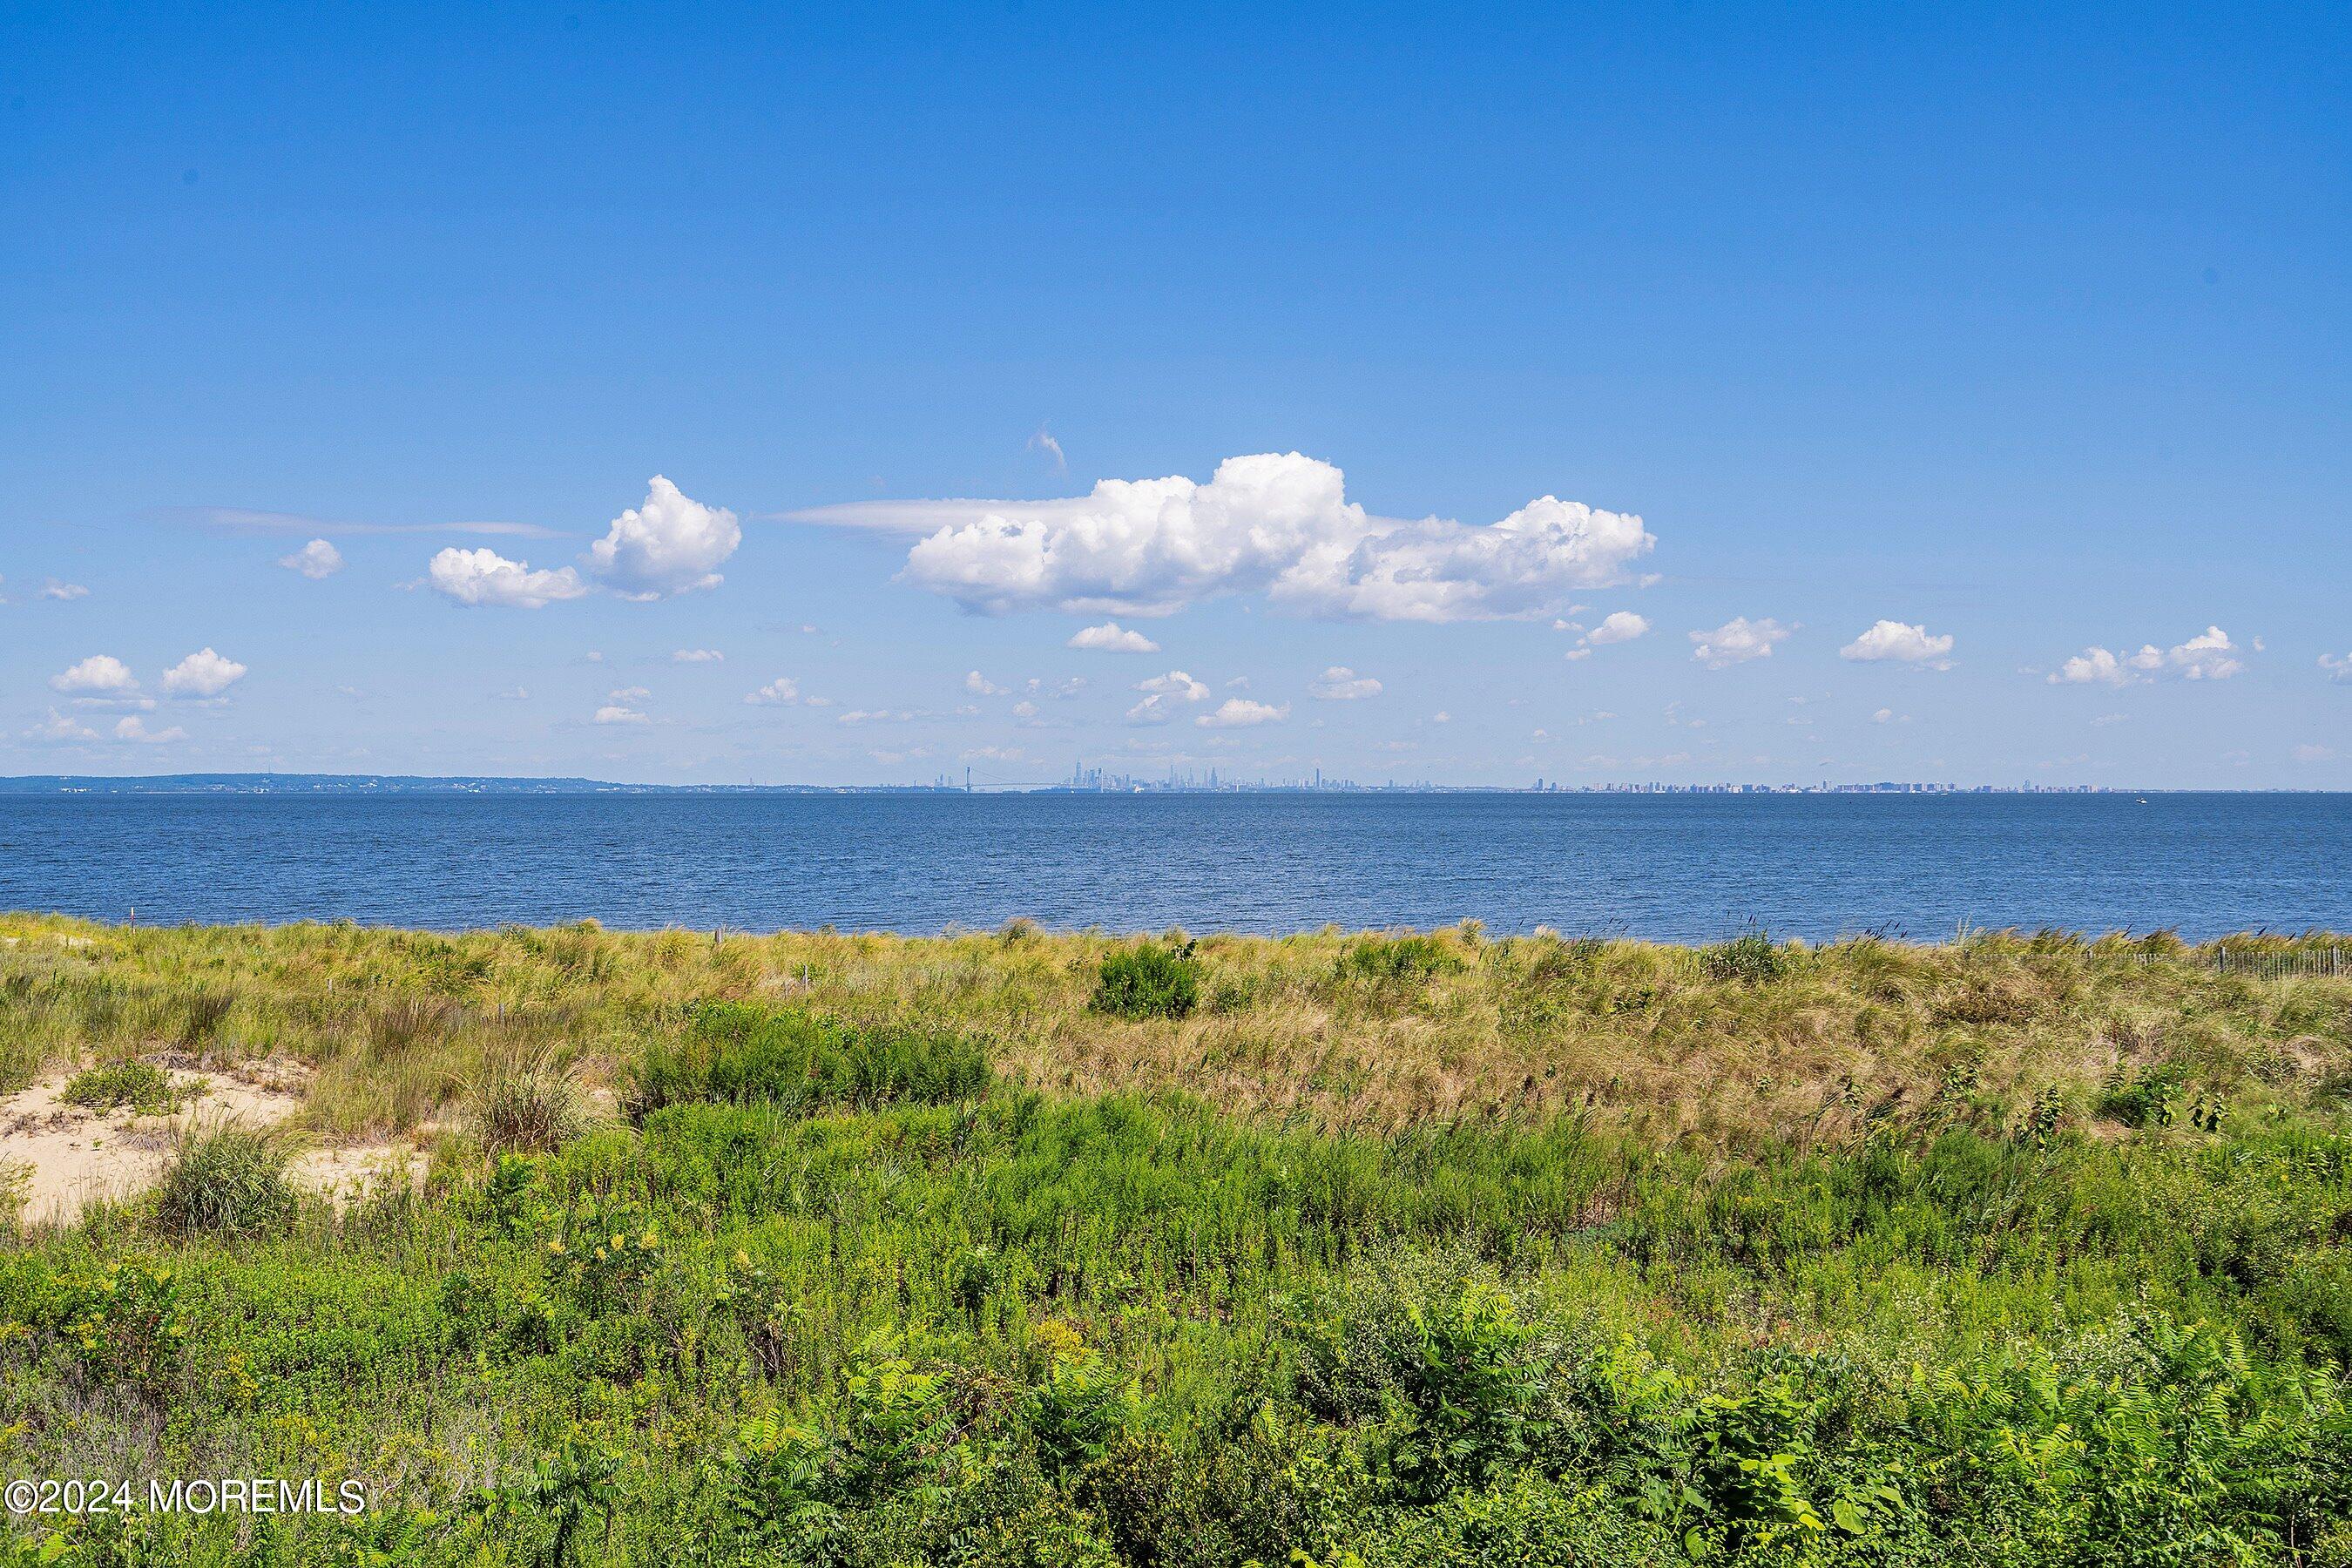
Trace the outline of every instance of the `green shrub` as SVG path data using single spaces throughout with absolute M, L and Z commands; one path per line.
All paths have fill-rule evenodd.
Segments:
M 138 1060 L 128 1060 L 91 1067 L 71 1077 L 59 1093 L 60 1100 L 95 1110 L 109 1110 L 128 1106 L 143 1112 L 167 1112 L 176 1108 L 178 1101 L 169 1073 L 152 1063 Z
M 1700 950 L 1701 970 L 1708 980 L 1759 984 L 1782 978 L 1793 967 L 1790 950 L 1774 943 L 1768 934 L 1760 931 L 1747 932 L 1731 941 Z
M 1044 1373 L 1031 1388 L 1024 1407 L 1045 1473 L 1058 1479 L 1099 1459 L 1135 1417 L 1134 1384 L 1057 1319 L 1044 1325 L 1036 1334 L 1045 1360 Z
M 116 1261 L 95 1272 L 75 1274 L 64 1280 L 55 1304 L 55 1332 L 86 1371 L 101 1382 L 158 1389 L 176 1368 L 191 1329 L 177 1272 L 169 1265 L 136 1258 Z
M 1175 947 L 1154 942 L 1116 951 L 1102 958 L 1090 1006 L 1096 1012 L 1129 1020 L 1186 1017 L 1199 1004 L 1202 966 L 1194 955 L 1194 944 L 1188 941 Z
M 2178 1064 L 2166 1063 L 2116 1080 L 2105 1087 L 2096 1105 L 2096 1115 L 2134 1129 L 2168 1126 L 2175 1121 L 2178 1104 L 2187 1085 L 2187 1070 Z
M 207 1234 L 248 1237 L 285 1230 L 297 1208 L 296 1194 L 286 1174 L 292 1150 L 276 1130 L 250 1126 L 229 1117 L 183 1127 L 157 1194 L 157 1220 L 166 1232 L 182 1237 Z
M 1458 973 L 1467 967 L 1464 957 L 1444 941 L 1432 935 L 1413 934 L 1393 937 L 1369 936 L 1350 944 L 1338 962 L 1339 977 L 1368 982 L 1377 985 L 1418 985 L 1438 976 Z
M 992 1077 L 986 1045 L 973 1037 L 915 1024 L 856 1024 L 809 1012 L 740 1003 L 698 1004 L 678 1045 L 649 1047 L 636 1071 L 627 1096 L 628 1113 L 637 1122 L 664 1106 L 687 1103 L 772 1104 L 793 1111 L 835 1107 L 873 1108 L 894 1102 L 947 1103 L 984 1094 Z

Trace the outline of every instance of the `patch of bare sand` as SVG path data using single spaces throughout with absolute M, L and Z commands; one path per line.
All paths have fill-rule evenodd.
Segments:
M 0 1097 L 0 1171 L 17 1164 L 31 1170 L 21 1219 L 27 1224 L 68 1223 L 91 1203 L 126 1200 L 159 1182 L 180 1129 L 191 1118 L 229 1117 L 257 1127 L 283 1123 L 300 1109 L 310 1072 L 301 1064 L 275 1059 L 248 1062 L 227 1071 L 193 1065 L 184 1058 L 160 1058 L 170 1073 L 182 1107 L 172 1114 L 142 1114 L 129 1108 L 97 1112 L 60 1099 L 70 1073 L 56 1073 L 11 1096 Z M 289 1177 L 299 1185 L 342 1204 L 384 1183 L 420 1180 L 426 1162 L 421 1152 L 408 1142 L 373 1142 L 302 1147 L 289 1166 Z

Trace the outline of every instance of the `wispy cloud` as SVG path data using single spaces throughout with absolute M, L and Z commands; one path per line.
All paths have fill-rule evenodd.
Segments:
M 463 521 L 410 523 L 393 523 L 355 520 L 328 520 L 307 514 L 232 507 L 197 506 L 159 509 L 150 515 L 165 521 L 186 522 L 226 531 L 251 533 L 308 533 L 323 536 L 450 534 L 554 539 L 571 536 L 563 531 L 531 523 L 493 521 Z
M 1027 442 L 1028 449 L 1045 452 L 1050 458 L 1057 473 L 1066 473 L 1068 465 L 1062 446 L 1046 426 L 1042 425 Z

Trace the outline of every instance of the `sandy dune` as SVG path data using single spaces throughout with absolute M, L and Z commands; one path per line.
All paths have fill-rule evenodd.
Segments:
M 70 1222 L 88 1204 L 132 1196 L 159 1181 L 179 1127 L 186 1119 L 232 1116 L 252 1125 L 273 1125 L 289 1120 L 300 1107 L 307 1070 L 293 1063 L 268 1061 L 240 1065 L 234 1074 L 165 1061 L 184 1105 L 172 1115 L 142 1115 L 133 1110 L 92 1111 L 59 1099 L 71 1073 L 55 1072 L 16 1094 L 0 1098 L 0 1167 L 29 1166 L 30 1185 L 21 1219 L 27 1224 Z M 306 1147 L 294 1158 L 289 1173 L 299 1185 L 341 1201 L 381 1181 L 420 1177 L 425 1158 L 409 1143 L 377 1142 Z

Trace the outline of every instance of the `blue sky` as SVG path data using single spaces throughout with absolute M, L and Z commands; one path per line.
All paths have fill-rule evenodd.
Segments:
M 1888 8 L 1189 9 L 1156 17 L 1028 5 L 959 9 L 15 7 L 0 32 L 0 772 L 247 770 L 565 773 L 659 782 L 1027 781 L 1092 766 L 1474 782 L 1884 779 L 2352 788 L 2352 21 L 2341 8 Z

